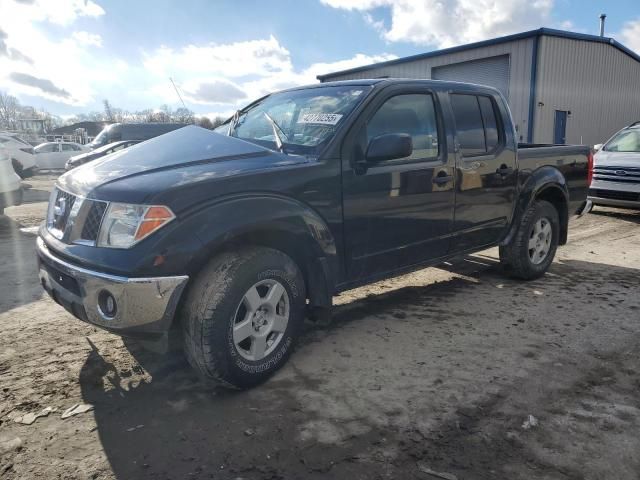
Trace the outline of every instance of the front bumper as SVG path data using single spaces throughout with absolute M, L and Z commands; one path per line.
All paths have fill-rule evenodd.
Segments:
M 52 298 L 79 319 L 122 335 L 149 339 L 166 334 L 174 317 L 179 300 L 188 280 L 188 276 L 133 278 L 112 275 L 89 270 L 69 263 L 55 256 L 48 248 L 42 239 L 37 237 L 37 247 L 40 283 Z M 105 314 L 100 301 L 107 292 L 115 299 L 116 310 L 111 316 Z

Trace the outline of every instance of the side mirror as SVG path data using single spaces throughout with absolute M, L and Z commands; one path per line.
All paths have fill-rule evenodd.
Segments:
M 604 144 L 597 144 L 593 146 L 593 149 L 596 151 L 598 151 L 602 149 L 603 145 Z
M 388 160 L 407 157 L 411 155 L 413 151 L 412 139 L 410 135 L 402 133 L 395 133 L 393 134 L 385 134 L 372 138 L 368 145 L 366 153 L 366 158 L 367 162 L 375 163 Z

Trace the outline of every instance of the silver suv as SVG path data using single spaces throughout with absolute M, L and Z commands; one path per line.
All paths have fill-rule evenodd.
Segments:
M 588 198 L 596 205 L 603 205 L 632 208 L 640 208 L 640 122 L 635 122 L 616 133 L 604 146 L 596 145 L 595 148 L 599 150 L 594 157 L 594 170 Z

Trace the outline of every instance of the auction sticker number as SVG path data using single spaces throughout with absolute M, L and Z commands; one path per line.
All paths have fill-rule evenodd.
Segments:
M 316 124 L 329 125 L 336 125 L 340 120 L 343 116 L 342 114 L 322 113 L 308 113 L 303 115 L 298 121 L 298 123 Z

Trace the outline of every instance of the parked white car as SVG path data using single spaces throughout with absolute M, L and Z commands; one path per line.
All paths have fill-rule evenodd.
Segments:
M 11 161 L 13 168 L 18 175 L 23 178 L 31 176 L 37 169 L 36 159 L 32 145 L 22 140 L 15 134 L 4 132 L 0 132 L 0 147 L 4 148 Z
M 70 157 L 86 152 L 90 152 L 90 148 L 77 143 L 67 142 L 46 142 L 35 147 L 36 160 L 37 164 L 40 169 L 64 169 L 67 162 Z
M 0 215 L 4 214 L 4 208 L 13 205 L 19 205 L 22 201 L 22 190 L 20 178 L 15 172 L 7 150 L 5 150 L 0 143 Z
M 594 170 L 589 192 L 589 199 L 596 205 L 600 205 L 640 209 L 640 122 L 636 122 L 619 131 L 604 145 L 597 145 L 593 148 L 598 150 L 594 157 Z

